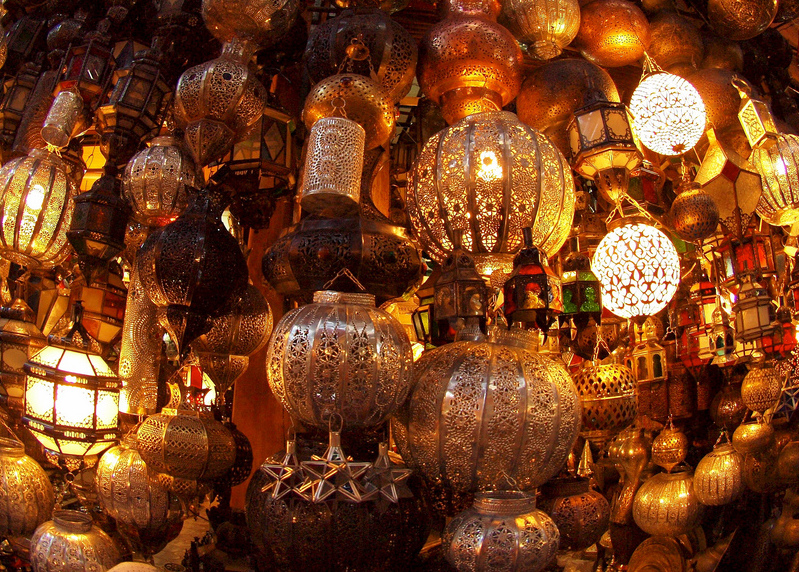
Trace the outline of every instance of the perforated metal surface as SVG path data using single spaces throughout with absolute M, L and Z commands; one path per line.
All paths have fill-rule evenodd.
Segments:
M 55 511 L 53 520 L 47 522 L 38 527 L 31 538 L 30 562 L 34 572 L 66 572 L 74 570 L 92 570 L 98 572 L 105 572 L 120 562 L 121 558 L 118 547 L 110 537 L 100 529 L 91 525 L 91 517 L 86 514 L 75 511 Z
M 32 458 L 26 455 L 22 443 L 3 438 L 0 442 L 0 534 L 7 536 L 29 536 L 41 524 L 50 518 L 54 505 L 54 493 L 52 485 L 40 465 Z
M 743 456 L 734 450 L 731 444 L 726 443 L 715 447 L 709 454 L 702 458 L 696 468 L 693 486 L 698 500 L 705 505 L 715 506 L 727 504 L 736 499 L 744 491 L 743 472 Z
M 659 473 L 651 477 L 642 484 L 635 497 L 633 508 L 633 516 L 636 524 L 649 535 L 676 536 L 690 532 L 698 522 L 702 513 L 702 508 L 694 491 L 692 470 L 676 473 Z
M 236 38 L 253 42 L 262 48 L 273 45 L 289 30 L 299 14 L 302 3 L 298 0 L 202 0 L 202 15 L 206 25 L 213 35 L 223 43 Z
M 546 60 L 558 56 L 562 51 L 576 36 L 580 26 L 580 6 L 578 0 L 506 0 L 503 4 L 503 22 L 520 42 L 527 45 L 528 52 L 537 59 Z
M 621 364 L 593 364 L 589 362 L 572 376 L 582 404 L 582 422 L 581 433 L 587 435 L 598 431 L 617 432 L 631 423 L 636 417 L 638 412 L 637 393 L 637 383 L 630 368 Z
M 747 2 L 738 2 L 731 0 L 709 0 L 707 8 L 708 19 L 712 28 L 721 36 L 736 41 L 750 39 L 764 32 L 769 26 L 777 14 L 778 4 L 777 0 L 751 0 Z
M 779 134 L 775 145 L 768 150 L 759 148 L 754 149 L 750 158 L 761 178 L 762 186 L 762 193 L 757 205 L 756 211 L 765 221 L 775 225 L 786 225 L 791 224 L 799 220 L 799 136 L 788 134 Z
M 650 46 L 650 27 L 645 15 L 637 5 L 626 0 L 594 0 L 581 7 L 581 22 L 580 29 L 575 39 L 575 45 L 586 59 L 604 67 L 618 67 L 635 64 Z

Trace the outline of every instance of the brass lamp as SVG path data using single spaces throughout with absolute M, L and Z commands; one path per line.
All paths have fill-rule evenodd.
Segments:
M 748 274 L 743 277 L 743 282 L 738 291 L 738 299 L 733 307 L 735 319 L 735 332 L 736 340 L 742 342 L 754 341 L 765 335 L 771 334 L 774 328 L 775 309 L 768 291 L 755 280 L 752 275 Z
M 6 406 L 18 416 L 22 414 L 24 406 L 25 374 L 23 366 L 35 353 L 46 345 L 46 338 L 36 326 L 35 321 L 35 315 L 28 305 L 21 299 L 17 298 L 7 307 L 0 308 L 0 380 L 6 400 Z
M 639 382 L 652 382 L 665 380 L 668 372 L 665 348 L 658 343 L 656 329 L 649 320 L 643 325 L 642 341 L 635 346 L 629 359 L 629 366 L 633 372 L 635 379 Z
M 440 331 L 447 331 L 450 327 L 461 328 L 463 324 L 457 322 L 474 321 L 483 322 L 488 305 L 488 288 L 475 267 L 475 263 L 471 256 L 462 249 L 456 236 L 456 244 L 453 252 L 443 263 L 441 273 L 434 285 L 434 316 Z
M 772 115 L 766 103 L 756 98 L 752 98 L 749 93 L 749 89 L 745 82 L 734 76 L 733 85 L 738 91 L 741 98 L 741 102 L 738 114 L 738 118 L 748 141 L 753 149 L 757 147 L 768 149 L 774 145 L 779 134 Z
M 773 144 L 769 147 L 762 145 L 753 149 L 750 159 L 761 178 L 762 190 L 756 209 L 757 214 L 767 223 L 777 226 L 791 225 L 799 221 L 799 168 L 796 163 L 799 155 L 799 137 L 791 134 L 778 134 Z
M 81 303 L 74 306 L 74 324 L 66 337 L 49 336 L 47 345 L 32 357 L 23 367 L 26 373 L 25 410 L 23 421 L 45 448 L 62 456 L 77 458 L 96 455 L 113 445 L 119 439 L 118 422 L 120 381 L 101 356 L 89 352 L 89 336 L 81 324 L 82 310 Z
M 594 181 L 605 199 L 615 203 L 626 193 L 630 172 L 641 164 L 642 156 L 635 144 L 624 104 L 605 101 L 597 101 L 577 110 L 568 128 L 572 167 L 579 174 Z

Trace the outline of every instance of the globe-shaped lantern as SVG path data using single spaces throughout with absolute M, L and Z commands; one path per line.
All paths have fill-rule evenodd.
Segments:
M 578 0 L 547 0 L 542 2 L 535 0 L 511 0 L 503 3 L 504 22 L 517 39 L 527 47 L 527 52 L 537 59 L 546 60 L 556 57 L 562 53 L 563 48 L 571 42 L 577 34 L 580 26 L 580 6 Z
M 799 221 L 799 169 L 796 164 L 799 157 L 799 136 L 788 134 L 778 134 L 776 141 L 769 149 L 764 146 L 754 148 L 750 159 L 761 178 L 762 188 L 762 194 L 756 208 L 757 214 L 768 223 L 779 226 L 790 225 Z
M 663 155 L 679 155 L 692 149 L 705 131 L 706 120 L 705 107 L 699 92 L 686 80 L 678 76 L 664 72 L 647 56 L 642 80 L 632 95 L 629 108 L 636 134 L 643 145 L 652 150 Z
M 665 307 L 676 293 L 680 278 L 680 266 L 678 254 L 671 240 L 661 231 L 638 218 L 622 218 L 609 225 L 609 232 L 598 246 L 591 263 L 592 269 L 600 280 L 603 306 L 618 316 L 625 318 L 642 318 L 656 313 Z
M 529 227 L 532 231 L 532 244 L 547 256 L 555 254 L 564 243 L 571 228 L 575 198 L 573 178 L 567 161 L 547 137 L 534 129 L 521 123 L 514 114 L 507 112 L 489 112 L 470 116 L 432 136 L 422 150 L 411 172 L 408 199 L 409 214 L 422 246 L 436 261 L 441 262 L 452 251 L 456 232 L 462 232 L 461 246 L 472 255 L 481 272 L 487 259 L 506 255 L 509 270 L 514 253 L 522 246 L 522 228 Z

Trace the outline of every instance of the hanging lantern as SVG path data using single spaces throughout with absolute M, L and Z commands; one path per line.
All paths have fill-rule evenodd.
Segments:
M 595 182 L 604 199 L 614 203 L 626 194 L 630 173 L 641 164 L 642 156 L 634 141 L 625 106 L 621 103 L 599 101 L 578 109 L 568 126 L 572 168 L 579 174 Z
M 0 381 L 2 385 L 7 407 L 18 416 L 22 414 L 24 407 L 25 379 L 24 365 L 35 353 L 46 345 L 46 338 L 36 326 L 34 313 L 24 301 L 18 298 L 9 306 L 0 308 Z
M 532 350 L 533 334 L 518 329 L 507 331 L 493 331 L 488 341 L 459 341 L 428 351 L 414 369 L 414 389 L 411 396 L 407 429 L 408 443 L 405 460 L 411 468 L 418 470 L 427 481 L 446 485 L 459 492 L 501 488 L 509 478 L 514 479 L 520 489 L 527 490 L 541 485 L 561 468 L 578 434 L 580 423 L 580 407 L 574 385 L 562 365 Z M 532 399 L 544 406 L 529 408 Z M 473 455 L 476 450 L 482 451 L 481 455 Z
M 743 473 L 743 456 L 736 451 L 730 443 L 716 445 L 713 450 L 702 458 L 696 468 L 693 485 L 696 496 L 700 503 L 710 506 L 716 506 L 728 504 L 738 498 L 744 490 Z
M 370 150 L 385 144 L 394 136 L 396 121 L 393 104 L 379 84 L 370 78 L 355 74 L 337 74 L 322 80 L 313 87 L 306 98 L 302 114 L 305 125 L 310 129 L 322 118 L 345 117 L 361 126 L 365 132 L 365 149 Z M 349 140 L 356 144 L 360 137 Z M 355 137 L 350 130 L 348 137 Z
M 140 278 L 149 298 L 158 308 L 158 322 L 168 331 L 179 352 L 183 352 L 189 343 L 206 331 L 208 317 L 219 311 L 235 293 L 241 290 L 247 284 L 247 268 L 242 254 L 236 241 L 221 223 L 221 216 L 224 205 L 220 190 L 207 188 L 193 197 L 187 210 L 175 221 L 151 233 L 138 253 Z
M 570 44 L 577 34 L 580 27 L 580 6 L 577 0 L 514 0 L 503 3 L 503 17 L 507 27 L 532 56 L 541 60 L 548 60 L 556 57 L 562 53 L 563 48 Z
M 658 473 L 644 482 L 636 494 L 633 509 L 634 522 L 646 533 L 652 535 L 676 536 L 689 533 L 698 523 L 702 515 L 702 507 L 699 503 L 693 487 L 693 472 L 689 470 L 670 473 Z
M 778 141 L 780 135 L 775 124 L 774 119 L 766 103 L 756 98 L 751 98 L 749 94 L 751 90 L 749 85 L 734 76 L 732 82 L 741 97 L 741 101 L 738 116 L 739 121 L 749 143 L 753 150 L 756 148 L 769 149 Z
M 248 480 L 252 472 L 253 466 L 253 455 L 252 446 L 246 435 L 238 430 L 234 423 L 227 421 L 224 425 L 230 432 L 233 437 L 235 444 L 235 458 L 233 463 L 226 473 L 214 481 L 214 486 L 215 490 L 228 490 L 243 483 Z
M 715 324 L 714 314 L 717 307 L 717 289 L 708 279 L 704 272 L 698 281 L 691 285 L 689 297 L 685 304 L 677 307 L 678 318 L 677 325 L 684 330 L 678 339 L 678 355 L 683 364 L 689 369 L 700 368 L 715 355 L 717 347 L 712 335 Z M 719 308 L 722 318 L 725 316 Z
M 731 3 L 720 0 L 710 0 L 707 9 L 708 19 L 711 27 L 721 36 L 734 41 L 747 40 L 759 35 L 767 29 L 777 14 L 778 4 L 776 0 L 748 0 L 738 3 Z
M 616 220 L 608 225 L 609 232 L 598 246 L 590 266 L 601 282 L 603 307 L 623 318 L 639 318 L 657 313 L 666 306 L 676 292 L 680 277 L 679 258 L 673 244 L 664 233 L 634 216 Z
M 764 221 L 776 226 L 791 225 L 799 220 L 799 171 L 796 164 L 799 156 L 799 136 L 787 134 L 779 134 L 776 138 L 776 142 L 769 148 L 762 145 L 753 149 L 750 159 L 761 178 L 762 184 L 762 193 L 758 202 L 756 212 Z
M 664 468 L 668 474 L 678 465 L 684 462 L 688 453 L 688 438 L 683 432 L 673 426 L 670 420 L 668 427 L 667 425 L 653 441 L 652 448 L 652 462 L 656 465 Z
M 704 104 L 708 127 L 712 127 L 729 144 L 733 132 L 742 134 L 737 116 L 740 104 L 740 96 L 734 84 L 739 82 L 751 89 L 749 85 L 736 74 L 728 70 L 720 69 L 701 69 L 684 76 L 697 91 Z M 749 152 L 748 148 L 744 143 L 745 153 L 742 148 L 735 146 L 738 153 L 745 157 Z
M 709 238 L 715 233 L 720 218 L 719 209 L 711 196 L 703 190 L 701 185 L 695 181 L 691 182 L 686 173 L 685 177 L 677 189 L 678 195 L 672 203 L 670 211 L 670 217 L 675 231 L 680 238 L 689 242 L 697 242 Z
M 115 341 L 122 329 L 126 306 L 127 291 L 121 275 L 121 270 L 112 270 L 107 268 L 88 276 L 84 275 L 83 280 L 73 282 L 70 289 L 70 303 L 73 304 L 80 300 L 83 308 L 83 324 L 90 336 L 103 344 L 109 344 Z
M 524 493 L 495 491 L 476 495 L 473 507 L 455 516 L 446 527 L 442 541 L 447 561 L 457 570 L 468 570 L 476 572 L 488 572 L 496 569 L 500 561 L 506 570 L 513 572 L 540 572 L 555 558 L 560 538 L 558 528 L 551 518 L 542 511 L 535 508 L 535 497 Z M 482 532 L 476 539 L 474 535 L 476 529 Z
M 325 117 L 316 121 L 311 128 L 305 155 L 305 164 L 301 175 L 300 186 L 301 206 L 308 212 L 331 218 L 352 215 L 358 211 L 359 203 L 365 139 L 365 130 L 357 122 L 341 117 Z
M 602 494 L 590 487 L 590 479 L 581 477 L 552 479 L 542 487 L 543 500 L 540 504 L 540 509 L 550 516 L 557 526 L 560 534 L 559 550 L 584 550 L 597 542 L 608 526 L 610 508 L 608 502 Z
M 705 48 L 705 56 L 701 63 L 700 68 L 705 69 L 714 68 L 740 72 L 743 70 L 744 60 L 743 52 L 739 43 L 715 35 L 703 34 L 703 41 Z
M 441 268 L 441 272 L 434 284 L 434 319 L 438 322 L 440 331 L 446 331 L 451 328 L 458 329 L 464 327 L 464 322 L 468 322 L 484 324 L 488 305 L 490 291 L 484 280 L 477 271 L 473 259 L 460 248 L 458 239 L 456 236 L 456 247 L 452 254 L 447 257 Z
M 590 259 L 586 256 L 579 253 L 568 258 L 563 264 L 562 284 L 563 292 L 563 318 L 571 318 L 578 328 L 585 328 L 592 318 L 596 324 L 601 322 L 602 309 L 600 285 L 597 276 L 590 270 Z
M 393 317 L 374 307 L 374 297 L 367 294 L 351 294 L 325 291 L 315 293 L 313 303 L 288 312 L 277 325 L 270 341 L 267 357 L 267 375 L 271 390 L 293 418 L 307 425 L 321 429 L 328 428 L 330 416 L 335 413 L 341 415 L 347 429 L 359 429 L 380 424 L 404 402 L 410 389 L 412 356 L 410 342 L 402 327 Z
M 458 15 L 439 22 L 429 29 L 420 44 L 417 77 L 422 92 L 431 100 L 442 107 L 442 115 L 450 125 L 472 114 L 489 111 L 498 111 L 512 101 L 519 92 L 522 78 L 522 52 L 513 35 L 505 28 L 485 17 Z
M 24 444 L 12 439 L 0 438 L 0 485 L 4 493 L 0 499 L 0 534 L 7 538 L 19 536 L 29 537 L 37 527 L 51 517 L 54 504 L 54 492 L 53 487 L 45 472 L 35 460 L 25 454 Z
M 67 174 L 65 164 L 55 155 L 45 150 L 33 149 L 28 155 L 8 162 L 0 170 L 0 210 L 3 222 L 0 238 L 0 256 L 24 266 L 49 268 L 58 264 L 67 256 L 69 249 L 66 234 L 71 222 L 74 209 L 72 199 L 77 189 L 75 184 Z
M 43 18 L 38 18 L 32 15 L 23 15 L 12 24 L 2 39 L 2 49 L 5 53 L 3 69 L 13 73 L 21 67 L 24 63 L 32 61 L 36 53 L 45 49 L 45 42 L 48 31 L 47 20 Z
M 765 356 L 759 352 L 755 352 L 751 358 L 751 366 L 742 383 L 741 390 L 741 396 L 744 404 L 749 409 L 755 412 L 758 417 L 762 417 L 767 410 L 775 406 L 780 396 L 783 385 L 783 377 L 772 363 L 765 363 Z
M 755 421 L 740 424 L 735 430 L 732 439 L 732 444 L 736 451 L 742 455 L 760 454 L 771 448 L 775 442 L 775 432 L 772 424 L 759 421 Z
M 180 76 L 175 92 L 175 117 L 179 125 L 185 126 L 185 140 L 197 165 L 202 167 L 225 154 L 236 140 L 243 136 L 249 126 L 261 117 L 266 100 L 266 91 L 247 64 L 251 57 L 253 48 L 238 41 L 230 41 L 223 46 L 222 54 L 218 58 L 188 69 Z
M 659 11 L 650 19 L 651 41 L 648 52 L 650 57 L 665 70 L 680 75 L 687 70 L 692 70 L 701 63 L 704 55 L 704 48 L 702 35 L 696 25 L 690 20 L 682 16 L 676 11 L 665 9 Z
M 665 348 L 658 343 L 656 332 L 652 324 L 647 321 L 643 327 L 642 341 L 636 345 L 631 354 L 629 359 L 630 363 L 630 367 L 636 380 L 640 382 L 649 382 L 665 380 L 668 370 Z
M 18 128 L 40 74 L 40 66 L 28 61 L 17 74 L 6 80 L 3 87 L 4 95 L 0 104 L 0 143 L 5 153 L 11 151 Z
M 680 155 L 692 149 L 704 133 L 706 124 L 705 106 L 697 90 L 686 80 L 678 76 L 664 72 L 647 56 L 645 60 L 644 71 L 641 81 L 631 96 L 629 111 L 632 118 L 636 135 L 644 146 L 663 155 Z
M 160 551 L 181 532 L 183 512 L 177 498 L 159 485 L 155 473 L 145 464 L 137 450 L 135 436 L 131 434 L 119 445 L 107 450 L 100 459 L 96 468 L 95 484 L 101 506 L 114 520 L 118 529 L 132 546 L 147 557 Z
M 734 431 L 743 421 L 747 413 L 747 409 L 743 403 L 740 392 L 740 384 L 725 384 L 714 398 L 710 408 L 711 417 L 716 425 L 728 431 Z
M 571 228 L 574 201 L 573 180 L 566 160 L 545 136 L 519 122 L 509 111 L 473 115 L 433 136 L 424 146 L 410 174 L 407 210 L 422 245 L 435 261 L 442 261 L 452 249 L 455 231 L 463 230 L 462 248 L 474 256 L 478 267 L 492 255 L 511 255 L 522 246 L 522 228 L 532 228 L 533 244 L 547 256 L 555 255 L 565 241 Z
M 103 531 L 92 524 L 91 516 L 74 510 L 58 510 L 53 513 L 53 520 L 46 522 L 38 527 L 31 538 L 30 561 L 33 572 L 106 572 L 121 561 L 119 549 L 111 538 Z
M 151 227 L 160 227 L 174 220 L 185 210 L 188 202 L 188 193 L 198 184 L 194 165 L 173 136 L 161 136 L 153 139 L 148 147 L 136 154 L 127 164 L 122 181 L 122 188 L 126 199 L 132 208 L 132 218 L 138 222 Z
M 736 340 L 742 342 L 748 342 L 759 339 L 765 335 L 771 334 L 774 328 L 775 309 L 768 291 L 750 276 L 746 275 L 743 279 L 743 283 L 738 290 L 738 298 L 733 307 Z
M 417 60 L 417 49 L 415 40 L 407 31 L 382 10 L 374 8 L 354 11 L 346 11 L 333 18 L 329 18 L 314 28 L 309 37 L 305 60 L 305 68 L 313 84 L 336 74 L 343 68 L 349 72 L 377 79 L 391 101 L 397 103 L 408 93 L 414 78 Z
M 297 0 L 280 0 L 276 2 L 265 0 L 203 0 L 202 5 L 202 16 L 206 26 L 220 42 L 229 42 L 236 39 L 252 42 L 261 47 L 268 47 L 273 45 L 290 29 L 301 11 L 302 3 Z
M 586 361 L 580 369 L 572 375 L 582 406 L 582 420 L 580 434 L 586 439 L 599 446 L 607 442 L 621 430 L 633 422 L 638 414 L 638 405 L 636 381 L 630 368 L 621 364 L 604 364 Z
M 636 63 L 644 54 L 650 43 L 650 27 L 645 15 L 636 5 L 625 0 L 594 0 L 581 7 L 581 22 L 579 31 L 575 39 L 575 46 L 579 48 L 583 57 L 596 64 L 605 67 L 619 67 Z

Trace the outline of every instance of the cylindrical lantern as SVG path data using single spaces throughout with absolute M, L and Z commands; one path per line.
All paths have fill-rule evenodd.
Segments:
M 524 493 L 498 491 L 476 495 L 473 507 L 461 512 L 452 519 L 444 532 L 443 545 L 447 561 L 459 572 L 492 572 L 500 567 L 510 572 L 539 572 L 549 564 L 557 552 L 560 536 L 558 528 L 551 518 L 542 511 L 535 508 L 535 497 Z
M 46 474 L 36 461 L 25 454 L 23 443 L 10 439 L 0 437 L 0 492 L 0 532 L 5 538 L 31 535 L 38 526 L 50 518 L 54 505 L 54 494 L 53 487 Z
M 127 164 L 122 181 L 124 195 L 132 208 L 132 218 L 142 224 L 153 227 L 160 227 L 174 220 L 184 211 L 188 203 L 187 193 L 198 183 L 194 165 L 173 136 L 161 136 L 152 140 L 150 146 L 136 154 Z
M 633 508 L 633 516 L 636 524 L 645 532 L 651 535 L 678 536 L 689 533 L 700 520 L 702 511 L 693 487 L 693 473 L 689 470 L 671 473 L 657 473 L 642 484 L 635 497 Z
M 74 510 L 58 510 L 53 515 L 53 520 L 46 522 L 38 527 L 31 538 L 30 560 L 33 572 L 105 572 L 120 562 L 121 558 L 118 547 L 106 533 L 92 524 L 91 516 Z
M 696 468 L 694 478 L 694 490 L 698 501 L 704 505 L 715 506 L 727 504 L 735 500 L 744 491 L 743 472 L 743 456 L 735 450 L 729 442 L 716 446 L 713 450 L 702 458 Z
M 543 500 L 540 504 L 540 508 L 551 517 L 557 526 L 560 533 L 559 549 L 564 550 L 583 550 L 597 542 L 608 526 L 610 507 L 605 497 L 596 490 L 591 489 L 589 478 L 574 477 L 553 479 L 542 487 Z
M 0 210 L 3 222 L 0 234 L 0 256 L 24 266 L 48 268 L 59 264 L 66 256 L 70 249 L 66 235 L 71 223 L 74 206 L 72 200 L 77 190 L 76 186 L 67 173 L 65 165 L 56 155 L 45 150 L 33 149 L 27 156 L 15 159 L 5 164 L 0 171 Z
M 222 476 L 233 464 L 236 454 L 236 446 L 232 435 L 226 427 L 211 417 L 187 410 L 164 409 L 161 413 L 150 415 L 139 427 L 137 433 L 137 449 L 145 463 L 155 471 L 168 474 L 173 477 L 192 480 L 203 479 L 212 479 Z
M 605 67 L 618 67 L 633 64 L 641 58 L 650 44 L 650 27 L 645 15 L 637 5 L 625 0 L 594 0 L 581 7 L 581 24 L 574 43 L 584 57 L 596 64 Z
M 577 437 L 580 424 L 579 399 L 569 375 L 562 365 L 532 350 L 533 333 L 515 329 L 508 332 L 493 331 L 489 341 L 459 341 L 428 351 L 424 362 L 415 364 L 414 373 L 415 383 L 409 406 L 407 463 L 431 482 L 446 484 L 456 491 L 462 492 L 506 486 L 510 476 L 523 491 L 537 487 L 553 476 L 562 467 Z
M 759 339 L 772 332 L 774 328 L 775 308 L 772 300 L 766 289 L 753 279 L 751 275 L 746 274 L 743 278 L 743 282 L 738 291 L 738 298 L 733 307 L 735 334 L 736 341 L 747 342 Z
M 665 307 L 677 291 L 680 278 L 680 264 L 676 249 L 670 239 L 654 227 L 636 218 L 622 218 L 609 225 L 609 232 L 598 245 L 590 266 L 601 282 L 603 307 L 623 318 L 634 318 L 655 314 Z
M 492 112 L 470 116 L 433 136 L 425 145 L 411 171 L 408 196 L 408 212 L 421 243 L 436 261 L 442 261 L 452 249 L 455 231 L 463 231 L 462 247 L 474 256 L 479 270 L 482 260 L 491 255 L 515 253 L 522 245 L 522 228 L 532 228 L 533 245 L 548 256 L 554 255 L 565 241 L 571 228 L 575 196 L 571 171 L 564 157 L 545 136 L 520 122 L 516 116 L 508 112 Z
M 316 121 L 310 131 L 305 156 L 305 161 L 300 184 L 301 205 L 305 211 L 329 217 L 341 217 L 358 212 L 366 131 L 356 122 L 343 117 L 325 117 Z
M 630 368 L 621 364 L 598 364 L 588 361 L 573 376 L 582 406 L 582 414 L 581 435 L 592 442 L 604 443 L 632 422 L 638 414 L 637 389 L 636 381 Z
M 799 136 L 788 134 L 779 134 L 774 145 L 769 148 L 756 147 L 753 151 L 750 159 L 761 178 L 762 186 L 762 193 L 757 204 L 756 212 L 764 220 L 770 224 L 777 226 L 791 225 L 799 220 Z
M 46 143 L 58 148 L 67 147 L 72 136 L 85 127 L 85 120 L 83 116 L 84 102 L 80 95 L 75 90 L 64 90 L 57 95 L 51 106 L 41 130 L 42 137 Z
M 547 60 L 559 56 L 562 51 L 577 35 L 580 25 L 580 6 L 578 0 L 511 0 L 503 3 L 504 22 L 517 39 L 527 47 L 527 52 L 538 59 Z
M 405 401 L 411 386 L 412 352 L 410 342 L 402 326 L 390 315 L 374 307 L 374 297 L 367 294 L 349 294 L 324 291 L 315 294 L 313 303 L 288 312 L 277 325 L 270 341 L 266 364 L 269 384 L 274 394 L 295 420 L 323 430 L 328 428 L 331 415 L 338 413 L 343 419 L 345 430 L 371 427 L 382 422 Z

